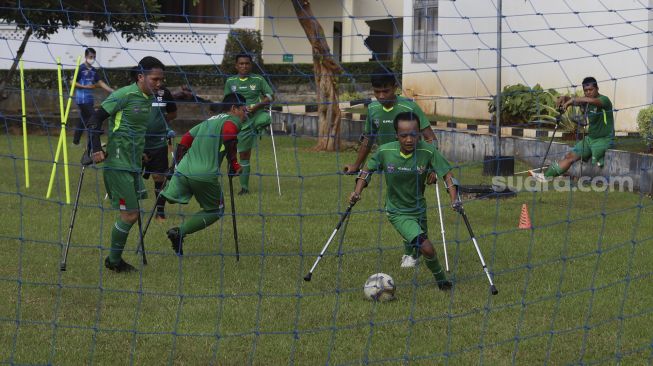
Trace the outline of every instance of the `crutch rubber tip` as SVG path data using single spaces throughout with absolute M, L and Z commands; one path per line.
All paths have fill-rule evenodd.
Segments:
M 308 282 L 311 281 L 312 273 L 308 273 L 304 278 L 304 280 Z
M 494 284 L 490 286 L 490 288 L 492 295 L 497 295 L 498 293 L 498 291 L 495 285 Z
M 60 271 L 66 271 L 66 263 L 60 263 Z

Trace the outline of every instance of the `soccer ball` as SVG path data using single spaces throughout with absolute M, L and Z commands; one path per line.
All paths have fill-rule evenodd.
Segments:
M 390 275 L 383 273 L 377 273 L 370 276 L 365 283 L 364 288 L 365 299 L 383 302 L 393 300 L 396 288 L 393 280 Z

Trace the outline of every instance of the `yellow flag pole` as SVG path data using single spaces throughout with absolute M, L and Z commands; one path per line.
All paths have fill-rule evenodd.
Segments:
M 29 169 L 28 142 L 26 111 L 25 94 L 24 70 L 22 58 L 19 63 L 20 73 L 21 98 L 22 116 L 22 121 L 24 156 L 25 180 L 25 184 L 26 188 L 30 188 Z
M 66 138 L 66 125 L 68 114 L 70 107 L 80 64 L 81 56 L 77 58 L 77 65 L 75 71 L 72 85 L 70 91 L 70 95 L 65 113 L 64 110 L 63 91 L 62 68 L 60 58 L 57 58 L 58 72 L 58 81 L 60 109 L 61 129 L 54 160 L 49 183 L 46 198 L 50 198 L 56 172 L 56 168 L 61 150 L 63 149 L 64 157 L 64 162 L 66 193 L 66 202 L 70 204 L 69 178 L 68 169 Z
M 53 184 L 56 172 L 57 165 L 63 141 L 62 140 L 65 132 L 62 125 L 62 130 L 60 134 L 56 150 L 47 193 L 46 194 L 46 198 L 50 198 Z M 64 117 L 63 95 L 62 72 L 62 67 L 60 58 L 57 58 L 58 89 L 59 93 L 60 119 L 62 122 Z
M 65 187 L 66 199 L 66 203 L 71 204 L 70 189 L 69 168 L 66 137 L 67 123 L 68 118 L 71 105 L 74 94 L 77 77 L 81 58 L 81 56 L 78 56 L 75 69 L 73 78 L 71 84 L 68 100 L 65 113 L 62 120 L 62 143 L 64 166 Z

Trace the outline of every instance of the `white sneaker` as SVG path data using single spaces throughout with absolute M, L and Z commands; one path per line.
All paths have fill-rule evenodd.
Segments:
M 529 170 L 528 172 L 531 177 L 540 182 L 544 183 L 548 181 L 544 174 L 542 173 L 534 172 L 533 170 Z
M 403 255 L 402 257 L 401 264 L 400 268 L 413 268 L 417 264 L 418 260 L 410 255 Z

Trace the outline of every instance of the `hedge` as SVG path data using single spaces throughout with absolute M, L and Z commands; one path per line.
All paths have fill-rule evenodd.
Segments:
M 226 73 L 217 65 L 195 65 L 193 66 L 168 66 L 166 70 L 166 84 L 172 86 L 188 84 L 195 86 L 222 87 L 226 77 L 232 73 Z M 273 85 L 301 84 L 313 82 L 313 64 L 265 64 L 264 70 Z M 343 84 L 352 83 L 369 83 L 370 75 L 379 66 L 379 62 L 356 62 L 354 63 L 340 63 L 345 71 L 339 78 L 339 82 Z M 25 71 L 25 77 L 26 87 L 34 89 L 57 89 L 57 70 L 30 69 Z M 109 85 L 116 86 L 126 85 L 130 82 L 129 69 L 123 68 L 102 69 L 100 77 L 109 81 Z M 15 72 L 11 85 L 19 87 L 19 73 Z M 71 79 L 75 70 L 64 70 L 64 78 Z M 392 67 L 392 62 L 382 62 L 385 67 Z

